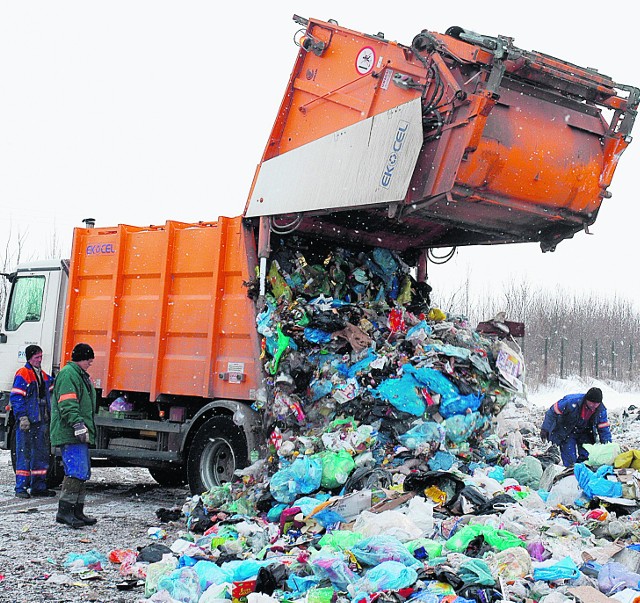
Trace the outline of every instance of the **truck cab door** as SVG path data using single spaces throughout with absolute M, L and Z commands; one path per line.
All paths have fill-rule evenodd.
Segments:
M 36 344 L 43 348 L 42 368 L 51 375 L 53 366 L 59 362 L 56 358 L 60 346 L 56 344 L 57 326 L 61 293 L 62 273 L 61 266 L 52 266 L 43 269 L 31 270 L 18 270 L 13 280 L 1 326 L 0 347 L 0 392 L 10 392 L 16 370 L 26 362 L 24 354 L 27 345 Z M 8 403 L 8 394 L 3 402 Z

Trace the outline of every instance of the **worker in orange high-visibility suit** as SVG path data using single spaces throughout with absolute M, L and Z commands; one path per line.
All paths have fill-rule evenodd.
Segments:
M 47 488 L 46 479 L 49 466 L 50 452 L 49 428 L 50 414 L 50 396 L 54 381 L 41 367 L 44 352 L 38 345 L 28 345 L 25 350 L 26 364 L 16 372 L 10 396 L 10 402 L 16 425 L 16 479 L 15 496 L 21 498 L 26 498 L 42 496 L 55 496 L 55 492 Z

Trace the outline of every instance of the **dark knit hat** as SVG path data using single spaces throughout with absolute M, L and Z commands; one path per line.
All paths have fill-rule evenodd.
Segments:
M 591 387 L 585 395 L 585 400 L 595 402 L 599 404 L 602 403 L 603 398 L 602 389 L 595 387 Z
M 27 361 L 28 361 L 36 354 L 42 352 L 42 348 L 37 345 L 34 344 L 27 346 L 25 350 L 25 356 Z
M 84 343 L 78 343 L 73 349 L 71 357 L 71 360 L 75 362 L 87 360 L 94 359 L 94 352 L 92 348 L 88 344 Z

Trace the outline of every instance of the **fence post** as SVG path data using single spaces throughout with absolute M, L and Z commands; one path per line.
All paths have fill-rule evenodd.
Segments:
M 599 347 L 598 340 L 596 340 L 595 343 L 595 347 L 594 368 L 594 375 L 596 379 L 599 377 Z
M 630 342 L 629 347 L 629 366 L 628 377 L 629 381 L 631 381 L 633 377 L 633 372 L 632 368 L 633 364 L 633 342 Z

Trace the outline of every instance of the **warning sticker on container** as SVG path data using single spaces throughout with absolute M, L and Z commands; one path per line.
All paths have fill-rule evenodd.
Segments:
M 245 364 L 240 362 L 229 362 L 227 366 L 227 371 L 231 373 L 244 373 Z
M 375 62 L 375 50 L 371 47 L 368 46 L 361 49 L 357 56 L 356 61 L 356 69 L 360 75 L 365 75 L 373 69 Z

